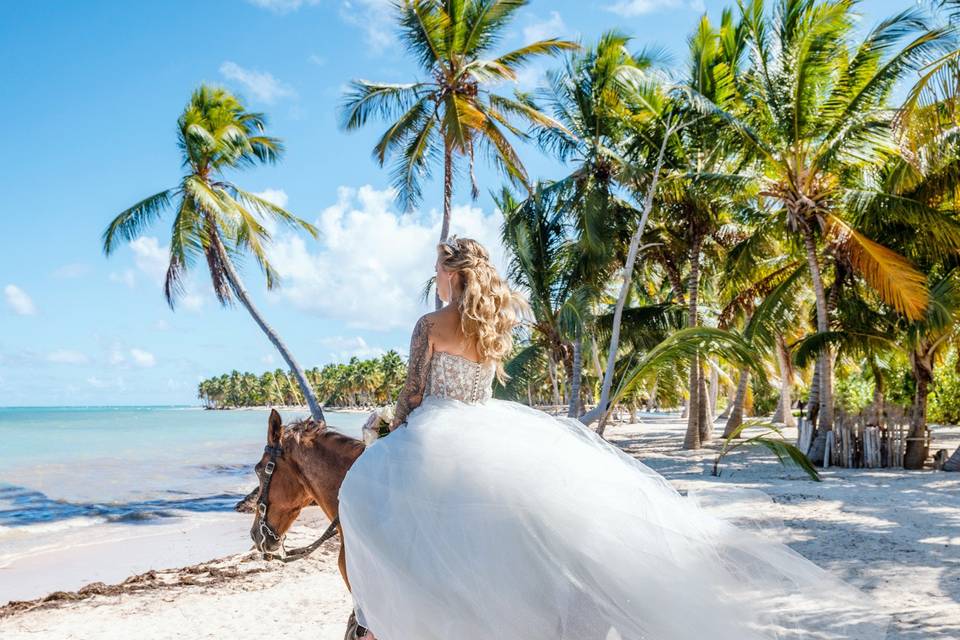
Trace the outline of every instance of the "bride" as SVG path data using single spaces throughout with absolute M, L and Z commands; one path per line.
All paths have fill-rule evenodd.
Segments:
M 511 336 L 523 301 L 501 280 L 483 246 L 463 237 L 439 244 L 436 265 L 437 290 L 446 307 L 421 317 L 412 333 L 407 381 L 397 404 L 390 435 L 369 446 L 349 471 L 338 494 L 347 570 L 362 635 L 383 640 L 703 640 L 837 639 L 882 640 L 887 618 L 876 613 L 868 598 L 777 541 L 738 527 L 677 493 L 665 479 L 573 419 L 557 418 L 520 404 L 492 399 L 493 378 L 504 379 L 503 360 L 512 351 Z

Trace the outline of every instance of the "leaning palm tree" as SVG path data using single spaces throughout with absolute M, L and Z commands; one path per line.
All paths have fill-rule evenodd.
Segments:
M 848 219 L 852 203 L 864 196 L 863 166 L 880 161 L 897 151 L 891 136 L 891 112 L 886 103 L 896 83 L 918 69 L 949 41 L 949 29 L 928 30 L 918 10 L 908 10 L 881 22 L 860 41 L 856 42 L 855 0 L 779 0 L 770 17 L 762 0 L 754 0 L 742 6 L 753 66 L 735 111 L 717 107 L 691 90 L 691 98 L 738 133 L 753 161 L 762 194 L 779 205 L 774 212 L 781 229 L 803 245 L 816 300 L 817 331 L 824 334 L 832 329 L 821 246 L 843 255 L 863 278 L 875 288 L 889 305 L 912 320 L 924 315 L 928 297 L 925 278 L 903 257 L 867 237 Z M 833 425 L 833 359 L 828 345 L 818 356 L 820 411 L 816 437 L 808 455 L 816 462 L 822 460 L 826 437 Z
M 164 284 L 164 295 L 172 309 L 183 290 L 183 282 L 188 271 L 199 260 L 205 260 L 218 301 L 227 306 L 235 295 L 281 355 L 291 370 L 315 419 L 323 420 L 322 409 L 302 369 L 280 337 L 266 322 L 253 303 L 234 264 L 236 258 L 247 252 L 253 255 L 265 275 L 268 289 L 277 285 L 277 277 L 265 250 L 272 237 L 266 222 L 276 222 L 317 235 L 315 227 L 267 200 L 243 190 L 223 176 L 226 171 L 277 162 L 283 150 L 280 140 L 263 134 L 266 124 L 265 115 L 247 111 L 239 100 L 226 90 L 202 85 L 193 94 L 178 121 L 178 141 L 186 171 L 178 186 L 154 194 L 123 211 L 112 221 L 103 234 L 103 250 L 109 256 L 121 241 L 133 241 L 168 208 L 175 207 L 170 246 L 170 256 Z
M 467 160 L 475 198 L 479 194 L 473 171 L 475 152 L 479 149 L 515 183 L 527 184 L 527 174 L 508 136 L 526 137 L 510 120 L 517 118 L 528 123 L 555 125 L 520 94 L 510 99 L 484 87 L 485 83 L 516 82 L 517 72 L 534 58 L 576 48 L 576 43 L 555 39 L 535 42 L 492 58 L 487 57 L 518 9 L 527 4 L 527 0 L 396 0 L 395 5 L 400 28 L 400 38 L 428 79 L 411 83 L 393 84 L 356 80 L 351 83 L 342 107 L 342 127 L 348 130 L 360 129 L 372 115 L 391 122 L 372 152 L 381 166 L 393 158 L 393 182 L 402 206 L 409 209 L 421 200 L 423 180 L 430 177 L 432 160 L 443 157 L 443 215 L 440 242 L 448 237 L 457 158 Z

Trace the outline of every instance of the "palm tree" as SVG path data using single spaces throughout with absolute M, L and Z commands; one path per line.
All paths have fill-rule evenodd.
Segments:
M 731 141 L 717 137 L 715 123 L 694 116 L 668 149 L 670 170 L 664 178 L 664 185 L 658 196 L 658 203 L 665 217 L 679 229 L 674 233 L 684 239 L 690 265 L 685 295 L 682 286 L 677 289 L 682 301 L 685 296 L 689 307 L 688 327 L 697 327 L 701 322 L 700 294 L 704 255 L 720 241 L 719 231 L 728 220 L 734 194 L 740 197 L 750 192 L 743 176 L 736 175 L 738 161 Z M 739 70 L 745 49 L 745 25 L 734 23 L 732 11 L 723 11 L 720 27 L 716 29 L 704 15 L 689 42 L 689 64 L 685 85 L 714 104 L 735 109 L 736 92 L 730 88 L 741 81 Z M 712 417 L 706 390 L 703 362 L 693 359 L 689 374 L 688 425 L 684 448 L 699 448 L 711 435 Z
M 912 320 L 924 315 L 928 297 L 924 277 L 906 259 L 867 237 L 848 220 L 849 203 L 863 195 L 863 167 L 896 152 L 891 135 L 891 114 L 886 102 L 895 83 L 920 67 L 946 41 L 947 29 L 927 30 L 918 10 L 907 10 L 878 24 L 861 42 L 855 42 L 854 0 L 780 0 L 769 19 L 762 0 L 754 0 L 742 8 L 753 65 L 735 111 L 718 107 L 692 91 L 692 100 L 730 126 L 746 144 L 763 195 L 779 205 L 775 212 L 779 226 L 803 244 L 815 296 L 817 331 L 824 334 L 832 328 L 820 246 L 844 255 L 855 270 L 875 288 L 889 305 Z M 809 453 L 813 461 L 821 462 L 827 433 L 833 426 L 833 359 L 828 344 L 818 357 L 820 412 L 816 437 Z M 901 45 L 908 35 L 914 38 Z
M 529 377 L 522 371 L 531 362 L 546 360 L 553 393 L 552 405 L 560 405 L 558 365 L 564 366 L 568 386 L 568 417 L 579 417 L 581 408 L 582 354 L 582 338 L 591 320 L 591 308 L 599 295 L 609 265 L 592 263 L 590 254 L 579 250 L 579 245 L 561 200 L 562 190 L 556 186 L 538 183 L 526 200 L 519 203 L 508 189 L 504 189 L 497 203 L 504 216 L 502 240 L 510 255 L 508 276 L 515 286 L 526 292 L 530 305 L 532 316 L 527 326 L 530 332 L 527 346 L 508 363 L 508 372 L 513 378 L 507 386 L 508 394 L 521 396 Z
M 283 149 L 279 140 L 264 134 L 266 120 L 263 114 L 247 111 L 239 100 L 224 89 L 202 85 L 193 94 L 178 121 L 178 144 L 183 155 L 183 166 L 187 171 L 178 186 L 152 195 L 119 214 L 103 233 L 103 250 L 108 256 L 115 250 L 120 240 L 133 241 L 176 200 L 170 247 L 170 258 L 164 285 L 164 295 L 172 309 L 183 290 L 183 279 L 199 258 L 206 262 L 217 299 L 225 306 L 236 296 L 281 355 L 293 372 L 314 417 L 323 420 L 322 410 L 301 368 L 287 347 L 255 307 L 233 263 L 235 258 L 247 252 L 252 254 L 266 276 L 267 288 L 277 285 L 276 275 L 265 251 L 272 235 L 263 224 L 269 219 L 317 235 L 314 227 L 267 200 L 241 189 L 224 176 L 225 172 L 278 161 Z
M 528 123 L 555 124 L 520 95 L 511 99 L 484 88 L 485 84 L 517 80 L 517 71 L 537 57 L 576 48 L 575 43 L 554 39 L 535 42 L 492 58 L 485 57 L 499 40 L 516 11 L 527 4 L 527 0 L 399 0 L 395 5 L 400 28 L 400 38 L 428 79 L 400 85 L 354 80 L 342 106 L 342 127 L 348 131 L 362 127 L 371 115 L 391 122 L 372 152 L 381 166 L 394 157 L 393 182 L 404 208 L 414 207 L 421 199 L 422 180 L 430 177 L 433 158 L 443 157 L 443 215 L 440 242 L 448 237 L 457 158 L 467 159 L 475 198 L 479 194 L 473 171 L 474 154 L 479 148 L 515 183 L 527 184 L 527 174 L 507 135 L 526 137 L 510 120 L 516 117 Z
M 639 235 L 647 222 L 668 136 L 664 134 L 664 102 L 659 85 L 648 73 L 659 57 L 646 51 L 634 55 L 628 50 L 629 38 L 615 31 L 602 34 L 597 44 L 581 54 L 572 55 L 561 70 L 548 74 L 549 87 L 537 96 L 549 109 L 557 124 L 536 123 L 535 128 L 540 146 L 554 154 L 560 161 L 573 165 L 573 172 L 556 183 L 560 205 L 572 215 L 579 249 L 595 265 L 623 265 L 624 283 L 614 313 L 613 327 L 599 406 L 580 417 L 587 424 L 600 420 L 598 430 L 602 433 L 617 359 L 622 317 L 639 247 Z M 625 144 L 633 135 L 648 145 L 638 145 L 631 163 L 624 159 Z M 625 200 L 617 193 L 624 187 L 641 194 L 642 209 Z

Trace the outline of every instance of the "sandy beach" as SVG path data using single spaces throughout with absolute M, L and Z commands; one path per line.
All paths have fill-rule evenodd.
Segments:
M 813 483 L 798 469 L 781 467 L 771 455 L 759 449 L 735 451 L 723 462 L 719 479 L 710 475 L 716 446 L 695 452 L 679 451 L 684 423 L 675 417 L 651 416 L 634 425 L 614 425 L 608 432 L 611 440 L 664 475 L 682 492 L 708 492 L 733 488 L 760 489 L 773 499 L 750 508 L 752 518 L 783 526 L 773 529 L 793 548 L 840 577 L 874 595 L 879 607 L 893 616 L 888 640 L 943 640 L 960 638 L 960 473 L 833 469 L 823 472 L 823 483 Z M 176 570 L 156 570 L 132 577 L 119 586 L 93 585 L 80 593 L 59 593 L 50 600 L 8 605 L 0 610 L 0 636 L 7 640 L 27 638 L 62 639 L 193 638 L 242 638 L 275 637 L 331 640 L 341 638 L 352 605 L 337 571 L 335 542 L 303 561 L 285 565 L 265 562 L 247 551 Z M 163 566 L 162 546 L 191 540 L 196 555 L 202 554 L 205 544 L 191 535 L 246 535 L 241 518 L 222 526 L 183 532 L 180 538 L 158 535 L 151 544 L 157 567 Z M 303 515 L 287 540 L 291 547 L 315 537 L 328 524 L 316 508 Z M 952 448 L 960 444 L 960 428 L 937 429 L 937 448 Z M 48 576 L 51 572 L 69 582 L 68 569 L 55 562 L 34 568 Z M 103 575 L 106 582 L 123 582 L 108 572 Z M 110 550 L 103 549 L 104 564 L 111 562 Z

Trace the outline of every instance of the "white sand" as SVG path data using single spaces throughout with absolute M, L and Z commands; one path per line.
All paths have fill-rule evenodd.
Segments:
M 960 636 L 960 475 L 935 472 L 828 470 L 822 483 L 811 483 L 800 470 L 783 468 L 764 450 L 736 451 L 724 462 L 720 479 L 709 476 L 714 451 L 680 452 L 683 425 L 675 418 L 650 417 L 638 425 L 612 426 L 609 437 L 671 480 L 682 491 L 728 486 L 759 489 L 774 497 L 775 503 L 759 505 L 755 516 L 763 520 L 783 519 L 783 537 L 792 547 L 849 582 L 875 595 L 879 606 L 894 616 L 887 640 L 957 640 Z M 19 613 L 0 619 L 0 636 L 5 640 L 28 638 L 58 639 L 197 638 L 238 639 L 272 637 L 334 640 L 342 637 L 351 602 L 337 572 L 335 543 L 308 559 L 287 565 L 267 564 L 245 553 L 221 559 L 216 565 L 240 574 L 204 584 L 155 588 L 139 592 L 100 596 Z M 314 508 L 291 533 L 289 545 L 295 546 L 320 533 L 326 524 Z M 960 444 L 960 428 L 937 431 L 937 448 L 953 448 Z M 163 579 L 179 577 L 170 572 Z

